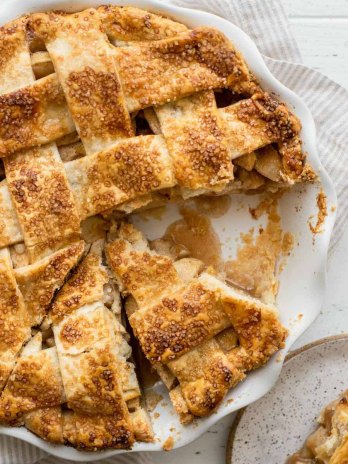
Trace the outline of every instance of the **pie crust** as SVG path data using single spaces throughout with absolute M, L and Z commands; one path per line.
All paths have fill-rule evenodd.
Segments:
M 206 27 L 189 28 L 168 18 L 134 7 L 102 6 L 71 14 L 56 12 L 28 14 L 0 28 L 0 423 L 25 427 L 46 440 L 86 450 L 131 447 L 135 441 L 153 441 L 155 437 L 135 371 L 135 364 L 129 343 L 128 322 L 143 352 L 169 390 L 173 404 L 183 423 L 213 413 L 229 390 L 245 378 L 248 372 L 263 365 L 284 343 L 287 333 L 279 320 L 276 308 L 227 285 L 222 277 L 196 259 L 176 259 L 154 252 L 140 232 L 127 222 L 126 216 L 134 211 L 204 194 L 211 195 L 246 192 L 271 192 L 316 178 L 302 149 L 299 120 L 284 103 L 262 89 L 235 46 L 217 29 Z

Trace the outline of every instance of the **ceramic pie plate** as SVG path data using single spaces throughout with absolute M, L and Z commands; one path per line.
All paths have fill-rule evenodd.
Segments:
M 271 391 L 258 401 L 239 412 L 232 427 L 227 447 L 226 464 L 245 464 L 246 461 L 255 464 L 285 463 L 287 457 L 300 449 L 306 439 L 316 428 L 316 419 L 323 407 L 338 397 L 340 393 L 346 390 L 348 383 L 348 334 L 339 336 L 329 337 L 307 345 L 289 354 L 286 359 L 280 376 L 276 384 Z
M 210 427 L 224 416 L 238 410 L 255 401 L 267 393 L 275 383 L 281 371 L 284 356 L 296 339 L 313 321 L 319 313 L 325 290 L 325 267 L 330 237 L 334 223 L 337 200 L 332 182 L 321 165 L 317 153 L 314 121 L 308 109 L 298 96 L 284 86 L 270 73 L 253 41 L 241 30 L 231 23 L 219 17 L 204 12 L 165 5 L 151 0 L 130 0 L 123 2 L 109 0 L 105 3 L 135 6 L 169 16 L 191 27 L 202 25 L 213 26 L 222 31 L 236 46 L 243 54 L 247 62 L 265 89 L 273 92 L 289 105 L 302 122 L 302 140 L 310 163 L 320 177 L 320 182 L 309 186 L 299 185 L 283 196 L 279 204 L 279 211 L 282 221 L 282 228 L 294 235 L 297 245 L 288 259 L 286 267 L 280 277 L 280 285 L 277 301 L 282 323 L 291 330 L 286 345 L 280 356 L 276 355 L 266 366 L 248 375 L 247 379 L 228 394 L 216 413 L 187 426 L 181 426 L 174 412 L 164 387 L 155 387 L 157 392 L 164 398 L 152 413 L 158 418 L 153 420 L 156 441 L 152 444 L 136 443 L 131 451 L 151 451 L 162 450 L 163 443 L 171 436 L 175 448 L 188 444 L 201 435 Z M 262 219 L 258 222 L 252 219 L 247 210 L 260 202 L 257 195 L 235 195 L 227 212 L 221 217 L 212 219 L 212 223 L 221 240 L 223 257 L 228 258 L 235 253 L 240 233 L 262 225 Z M 11 0 L 0 3 L 0 23 L 4 24 L 24 13 L 62 9 L 73 12 L 103 3 L 90 0 L 62 0 Z M 127 451 L 110 450 L 91 454 L 63 446 L 57 446 L 49 444 L 23 428 L 0 427 L 0 433 L 27 441 L 58 457 L 83 462 L 93 461 Z M 136 224 L 151 239 L 161 236 L 169 224 L 179 217 L 176 207 L 172 204 L 159 219 L 153 218 L 149 221 L 140 216 L 133 218 Z M 329 214 L 322 230 L 314 239 L 308 225 L 309 218 L 317 215 L 316 197 L 321 189 L 326 194 Z

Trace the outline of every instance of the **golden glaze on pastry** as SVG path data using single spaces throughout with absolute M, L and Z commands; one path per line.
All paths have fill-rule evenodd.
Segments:
M 5 247 L 25 240 L 31 263 L 78 239 L 80 222 L 87 217 L 115 209 L 127 212 L 157 201 L 155 192 L 172 188 L 174 195 L 193 196 L 203 193 L 223 193 L 287 185 L 298 181 L 314 179 L 314 175 L 306 164 L 299 137 L 300 123 L 284 104 L 264 92 L 254 81 L 243 58 L 223 34 L 213 28 L 203 27 L 191 30 L 176 22 L 138 9 L 106 6 L 73 14 L 41 13 L 26 16 L 0 29 L 4 80 L 0 75 L 0 155 L 4 157 L 6 180 L 0 186 L 0 245 Z M 157 135 L 136 136 L 136 112 L 149 107 L 144 116 Z M 218 91 L 226 87 L 241 100 L 218 109 L 213 89 Z M 232 161 L 252 153 L 257 162 L 249 169 L 237 161 L 234 169 Z M 271 144 L 278 146 L 266 156 L 258 150 Z M 68 148 L 57 151 L 64 138 L 74 136 L 74 143 L 64 142 Z M 13 65 L 10 72 L 4 57 L 8 57 Z
M 184 422 L 188 422 L 187 414 L 202 416 L 209 414 L 217 407 L 228 390 L 244 378 L 246 372 L 261 366 L 277 351 L 282 347 L 287 333 L 279 321 L 276 309 L 228 286 L 208 272 L 203 272 L 202 266 L 195 260 L 185 259 L 174 262 L 169 257 L 159 255 L 149 249 L 140 233 L 131 225 L 122 223 L 119 233 L 119 238 L 107 245 L 106 252 L 109 264 L 115 274 L 124 295 L 132 295 L 136 304 L 128 315 L 129 321 L 146 357 L 157 367 L 169 369 L 180 384 L 175 388 L 173 402 Z M 215 336 L 227 329 L 236 336 L 236 345 L 224 352 Z M 184 401 L 179 402 L 181 394 Z
M 262 90 L 235 46 L 219 31 L 210 27 L 189 28 L 166 17 L 133 7 L 102 6 L 71 14 L 56 12 L 28 14 L 0 28 L 0 154 L 5 168 L 0 174 L 0 385 L 0 421 L 5 424 L 22 424 L 44 439 L 88 450 L 131 447 L 135 440 L 150 441 L 154 439 L 149 417 L 144 409 L 121 311 L 120 289 L 127 298 L 126 304 L 129 320 L 143 350 L 170 391 L 171 399 L 183 422 L 211 413 L 221 402 L 228 390 L 244 378 L 247 372 L 264 364 L 283 344 L 286 334 L 274 308 L 229 287 L 196 259 L 176 260 L 150 251 L 146 240 L 133 227 L 123 224 L 107 248 L 108 259 L 118 283 L 104 264 L 104 242 L 113 214 L 125 215 L 143 207 L 150 208 L 178 198 L 245 191 L 276 190 L 298 182 L 314 180 L 315 175 L 306 162 L 299 135 L 300 123 L 287 106 Z

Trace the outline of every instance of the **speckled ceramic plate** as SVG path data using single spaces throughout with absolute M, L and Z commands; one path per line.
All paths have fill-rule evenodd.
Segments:
M 228 443 L 226 460 L 227 464 L 284 464 L 287 457 L 300 448 L 308 435 L 316 429 L 316 418 L 323 407 L 333 400 L 348 387 L 348 334 L 340 336 L 325 338 L 302 348 L 288 355 L 281 374 L 275 386 L 261 399 L 239 412 L 231 430 Z

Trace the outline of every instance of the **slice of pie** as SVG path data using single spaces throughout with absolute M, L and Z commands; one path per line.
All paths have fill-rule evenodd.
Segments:
M 343 464 L 348 462 L 348 391 L 344 391 L 339 398 L 325 407 L 318 418 L 318 428 L 306 441 L 302 449 L 289 458 L 287 464 L 300 464 L 304 463 L 313 464 Z
M 185 258 L 175 262 L 170 258 L 152 251 L 139 231 L 129 224 L 123 223 L 117 232 L 118 237 L 106 246 L 106 253 L 110 267 L 114 273 L 123 295 L 132 297 L 127 306 L 128 319 L 145 355 L 154 366 L 169 389 L 174 406 L 179 413 L 183 422 L 187 422 L 194 416 L 204 416 L 210 414 L 221 402 L 228 390 L 242 380 L 247 372 L 261 366 L 277 351 L 283 346 L 287 332 L 280 323 L 276 309 L 263 303 L 240 291 L 228 286 L 196 259 Z

